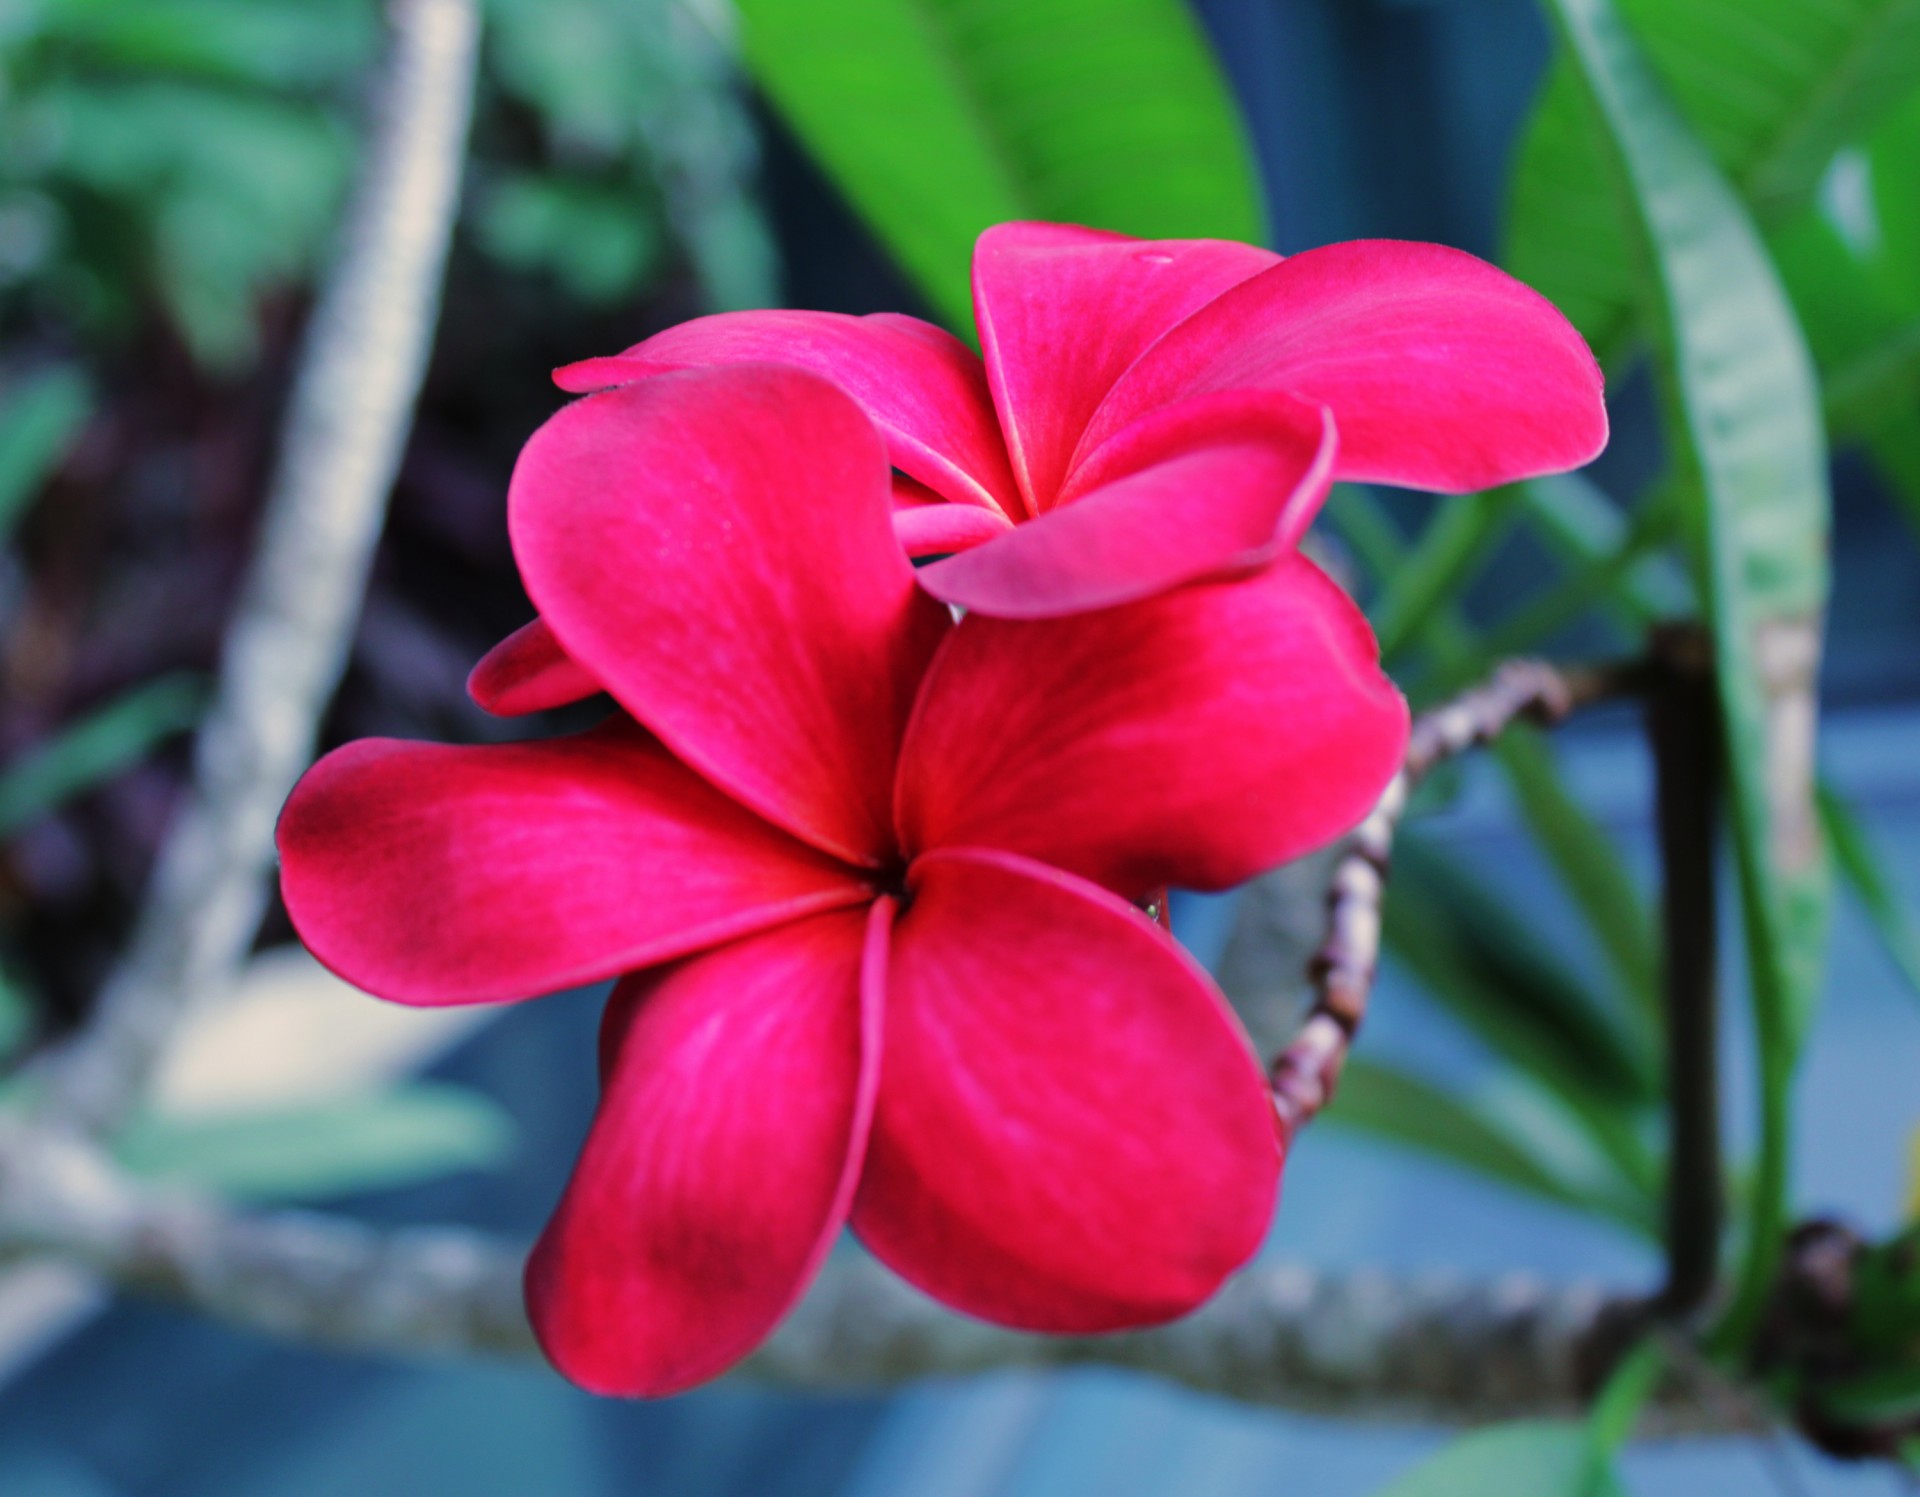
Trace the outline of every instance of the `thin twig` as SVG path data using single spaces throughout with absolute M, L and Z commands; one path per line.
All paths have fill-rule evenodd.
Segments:
M 198 739 L 194 790 L 161 851 L 128 953 L 104 991 L 89 1029 L 52 1070 L 49 1107 L 75 1127 L 105 1130 L 135 1105 L 184 1007 L 230 990 L 254 938 L 266 897 L 275 816 L 313 749 L 319 719 L 340 678 L 431 343 L 471 109 L 478 23 L 473 0 L 390 0 L 392 46 L 361 181 L 338 257 L 313 314 L 265 511 L 260 545 L 227 637 L 216 701 Z
M 1270 1078 L 1277 1122 L 1283 1141 L 1291 1138 L 1331 1100 L 1370 997 L 1380 950 L 1382 904 L 1396 829 L 1414 789 L 1438 765 L 1497 737 L 1516 721 L 1553 726 L 1582 706 L 1641 688 L 1646 667 L 1637 661 L 1591 668 L 1560 669 L 1536 660 L 1518 660 L 1502 665 L 1489 680 L 1414 720 L 1403 767 L 1354 834 L 1333 870 L 1328 893 L 1328 932 L 1310 967 L 1315 1000 L 1298 1032 L 1272 1063 Z

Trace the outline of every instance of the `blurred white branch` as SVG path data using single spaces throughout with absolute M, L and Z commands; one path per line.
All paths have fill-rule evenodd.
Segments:
M 837 1258 L 775 1338 L 745 1366 L 742 1376 L 802 1389 L 861 1389 L 999 1369 L 1094 1364 L 1131 1368 L 1241 1400 L 1321 1413 L 1462 1423 L 1577 1411 L 1641 1319 L 1641 1302 L 1590 1286 L 1549 1287 L 1518 1273 L 1482 1284 L 1439 1275 L 1407 1279 L 1360 1271 L 1334 1274 L 1294 1265 L 1256 1264 L 1195 1315 L 1160 1329 L 1091 1339 L 1023 1336 L 949 1314 L 865 1259 Z M 0 1126 L 0 1256 L 43 1254 L 82 1266 L 110 1281 L 270 1335 L 341 1348 L 407 1355 L 536 1354 L 521 1306 L 519 1248 L 460 1228 L 378 1229 L 337 1216 L 290 1211 L 247 1214 L 128 1179 L 84 1139 Z M 1727 1432 L 1740 1426 L 1733 1412 L 1694 1389 L 1676 1384 L 1652 1413 L 1648 1428 L 1670 1432 Z
M 102 995 L 93 1022 L 49 1077 L 52 1110 L 80 1128 L 105 1129 L 135 1105 L 184 1006 L 218 997 L 232 986 L 253 941 L 265 901 L 275 817 L 312 753 L 318 724 L 344 668 L 366 579 L 428 356 L 463 163 L 476 64 L 478 21 L 473 0 L 390 0 L 391 45 L 358 190 L 334 264 L 312 316 L 266 505 L 259 547 L 226 639 L 218 695 L 198 739 L 195 787 L 162 849 L 129 951 Z

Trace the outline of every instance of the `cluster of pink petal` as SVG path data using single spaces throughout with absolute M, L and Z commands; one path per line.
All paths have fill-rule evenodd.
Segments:
M 702 319 L 561 376 L 589 396 L 556 414 L 522 452 L 508 500 L 515 555 L 540 617 L 476 670 L 475 697 L 497 711 L 528 711 L 606 691 L 619 710 L 575 738 L 472 748 L 367 740 L 329 754 L 299 785 L 280 824 L 284 895 L 300 933 L 321 961 L 373 993 L 416 1005 L 500 1001 L 618 976 L 603 1030 L 601 1106 L 571 1182 L 528 1267 L 528 1309 L 549 1356 L 575 1382 L 609 1393 L 668 1394 L 719 1374 L 771 1332 L 848 1222 L 877 1257 L 948 1305 L 1016 1327 L 1082 1333 L 1150 1323 L 1190 1310 L 1256 1250 L 1271 1216 L 1282 1155 L 1258 1062 L 1212 982 L 1133 903 L 1162 886 L 1223 889 L 1338 836 L 1364 814 L 1400 762 L 1407 720 L 1361 616 L 1293 546 L 1337 474 L 1464 489 L 1583 462 L 1605 437 L 1597 374 L 1579 338 L 1535 295 L 1469 257 L 1423 245 L 1346 245 L 1285 260 L 1239 244 L 1131 241 L 1060 226 L 1008 225 L 983 237 L 975 269 L 984 364 L 948 335 L 908 318 L 765 312 Z M 907 554 L 952 553 L 915 572 Z

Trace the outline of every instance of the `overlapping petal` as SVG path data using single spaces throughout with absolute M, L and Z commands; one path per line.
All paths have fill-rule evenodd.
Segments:
M 944 555 L 980 545 L 1012 530 L 1012 523 L 997 510 L 977 505 L 952 503 L 914 480 L 896 474 L 893 484 L 893 517 L 895 533 L 907 555 L 915 558 Z
M 1164 405 L 1196 394 L 1243 388 L 1283 389 L 1331 408 L 1342 439 L 1338 478 L 1372 480 L 1450 492 L 1463 492 L 1582 465 L 1598 453 L 1608 434 L 1599 367 L 1577 332 L 1545 298 L 1486 262 L 1445 246 L 1397 241 L 1353 241 L 1297 254 L 1218 296 L 1152 347 L 1118 381 L 1089 423 L 1077 458 L 1083 461 L 1136 420 Z
M 1185 401 L 1133 426 L 1085 469 L 1084 492 L 995 540 L 921 569 L 920 584 L 943 601 L 998 618 L 1048 618 L 1128 603 L 1191 581 L 1243 574 L 1266 564 L 1297 541 L 1327 496 L 1337 444 L 1332 422 L 1324 411 L 1275 392 L 1237 392 Z
M 518 716 L 542 711 L 590 698 L 600 692 L 600 685 L 566 653 L 544 620 L 536 618 L 491 649 L 471 671 L 467 684 L 469 695 L 482 709 L 497 716 Z
M 671 368 L 776 363 L 807 369 L 831 380 L 861 405 L 885 435 L 892 463 L 952 501 L 995 508 L 1012 517 L 1023 512 L 980 362 L 961 341 L 934 325 L 896 313 L 860 317 L 812 311 L 772 310 L 714 314 L 677 325 L 614 357 L 586 360 L 555 372 L 561 388 L 576 392 L 602 389 Z
M 899 1274 L 950 1305 L 1007 1324 L 1044 1331 L 1091 1332 L 1161 1321 L 1195 1307 L 1256 1250 L 1271 1217 L 1280 1166 L 1271 1106 L 1248 1043 L 1218 992 L 1187 956 L 1138 912 L 1079 881 L 1004 853 L 954 849 L 920 859 L 911 873 L 911 903 L 894 930 L 881 1091 L 852 1222 L 865 1243 Z
M 363 739 L 327 755 L 300 780 L 277 829 L 284 897 L 295 926 L 315 957 L 352 982 L 390 1000 L 431 1005 L 515 999 L 609 977 L 825 909 L 860 903 L 872 895 L 852 870 L 785 835 L 713 789 L 628 721 L 620 719 L 581 735 L 534 743 L 469 747 Z
M 703 954 L 653 977 L 630 979 L 617 990 L 608 1016 L 609 1060 L 600 1109 L 564 1197 L 527 1265 L 528 1310 L 541 1344 L 556 1366 L 580 1386 L 606 1394 L 657 1396 L 679 1391 L 719 1373 L 761 1341 L 813 1278 L 846 1216 L 863 1157 L 879 1069 L 887 906 L 867 917 L 856 911 L 820 916 Z
M 860 863 L 880 863 L 892 848 L 890 793 L 898 742 L 926 663 L 949 623 L 944 609 L 918 588 L 892 529 L 889 468 L 876 431 L 850 399 L 817 376 L 787 367 L 754 366 L 665 373 L 580 400 L 554 416 L 524 448 L 509 493 L 509 524 L 517 559 L 533 601 L 569 656 L 700 773 L 776 824 L 827 851 Z
M 1214 240 L 1145 240 L 1069 225 L 1015 221 L 994 226 L 981 233 L 972 262 L 975 309 L 983 356 L 1006 445 L 1030 514 L 1048 511 L 1061 493 L 1082 429 L 1118 377 L 1160 336 L 1223 292 L 1280 261 L 1274 253 L 1243 243 Z
M 959 845 L 1003 848 L 1064 868 L 1132 898 L 1166 884 L 1202 889 L 1226 888 L 1336 837 L 1362 819 L 1401 762 L 1408 727 L 1405 702 L 1378 668 L 1375 641 L 1354 604 L 1310 562 L 1294 553 L 1242 582 L 1200 584 L 1099 613 L 1019 623 L 969 615 L 955 631 L 933 665 L 902 754 L 896 809 L 908 852 Z

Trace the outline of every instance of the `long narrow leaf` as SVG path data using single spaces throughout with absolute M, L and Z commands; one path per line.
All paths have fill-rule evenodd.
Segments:
M 988 224 L 1017 217 L 1062 220 L 1152 237 L 1201 236 L 1259 240 L 1263 219 L 1251 158 L 1222 76 L 1181 0 L 1023 0 L 1018 6 L 954 0 L 741 0 L 744 54 L 760 85 L 953 327 L 970 327 L 969 262 L 973 240 Z
M 1836 149 L 1863 133 L 1907 92 L 1920 68 L 1920 0 L 1861 0 L 1815 4 L 1794 0 L 1621 0 L 1620 9 L 1646 48 L 1652 72 L 1702 139 L 1708 154 L 1764 224 L 1782 223 L 1807 203 Z M 1557 301 L 1605 357 L 1620 351 L 1637 310 L 1636 245 L 1616 211 L 1608 151 L 1593 129 L 1592 104 L 1573 63 L 1563 60 L 1541 93 L 1518 154 L 1511 192 L 1506 260 L 1510 269 Z
M 205 692 L 200 678 L 176 673 L 136 688 L 67 728 L 0 773 L 0 838 L 10 835 L 28 823 L 139 761 L 163 740 L 194 725 L 203 709 Z
M 1823 782 L 1818 791 L 1821 819 L 1840 874 L 1859 900 L 1883 946 L 1914 994 L 1920 997 L 1920 924 L 1899 894 L 1868 831 L 1839 792 Z
M 1539 536 L 1575 570 L 1602 565 L 1633 548 L 1637 526 L 1643 525 L 1656 540 L 1665 538 L 1665 526 L 1651 519 L 1630 521 L 1590 482 L 1575 473 L 1535 480 L 1524 486 L 1528 517 Z M 1697 595 L 1687 575 L 1665 555 L 1645 555 L 1636 560 L 1605 598 L 1636 635 L 1656 620 L 1691 616 L 1697 609 Z M 1672 515 L 1676 506 L 1655 493 L 1642 503 L 1640 510 Z
M 1728 738 L 1735 832 L 1761 1058 L 1761 1146 L 1746 1262 L 1731 1334 L 1744 1334 L 1772 1277 L 1784 1221 L 1787 1180 L 1787 1092 L 1818 985 L 1827 925 L 1829 882 L 1813 796 L 1814 684 L 1827 582 L 1828 503 L 1820 403 L 1805 342 L 1757 233 L 1732 188 L 1663 93 L 1608 0 L 1552 0 L 1552 8 L 1599 118 L 1632 208 L 1628 229 L 1642 242 L 1662 356 L 1655 367 L 1672 415 L 1668 433 L 1684 492 L 1703 501 L 1695 518 Z
M 1636 1125 L 1641 1114 L 1658 1096 L 1657 1064 L 1589 991 L 1578 974 L 1564 964 L 1465 871 L 1438 858 L 1414 836 L 1403 834 L 1396 848 L 1393 896 L 1386 901 L 1384 933 L 1389 950 L 1460 1020 L 1486 1044 L 1550 1090 L 1563 1102 L 1627 1179 L 1639 1183 L 1650 1179 L 1654 1169 Z
M 1490 1497 L 1497 1493 L 1523 1497 L 1615 1497 L 1620 1489 L 1608 1463 L 1598 1455 L 1586 1426 L 1572 1422 L 1528 1421 L 1498 1425 L 1461 1436 L 1413 1470 L 1375 1492 L 1372 1497 Z
M 1593 930 L 1622 988 L 1635 1002 L 1649 1053 L 1656 1046 L 1659 1029 L 1659 964 L 1652 920 L 1645 902 L 1608 839 L 1572 798 L 1555 772 L 1551 748 L 1537 732 L 1518 727 L 1506 733 L 1494 748 L 1528 823 Z
M 1392 660 L 1473 576 L 1509 528 L 1518 511 L 1519 487 L 1510 486 L 1447 501 L 1392 573 L 1371 614 L 1382 657 Z
M 1441 1158 L 1522 1192 L 1609 1218 L 1637 1233 L 1649 1233 L 1653 1224 L 1652 1199 L 1622 1186 L 1606 1189 L 1568 1175 L 1534 1149 L 1531 1139 L 1500 1117 L 1410 1072 L 1375 1061 L 1355 1058 L 1344 1069 L 1336 1098 L 1323 1120 Z
M 7 539 L 24 510 L 54 468 L 61 462 L 90 411 L 91 397 L 85 380 L 76 370 L 57 366 L 0 392 L 0 544 Z
M 33 1029 L 33 1011 L 26 994 L 3 965 L 0 965 L 0 1064 L 10 1059 L 28 1039 Z

